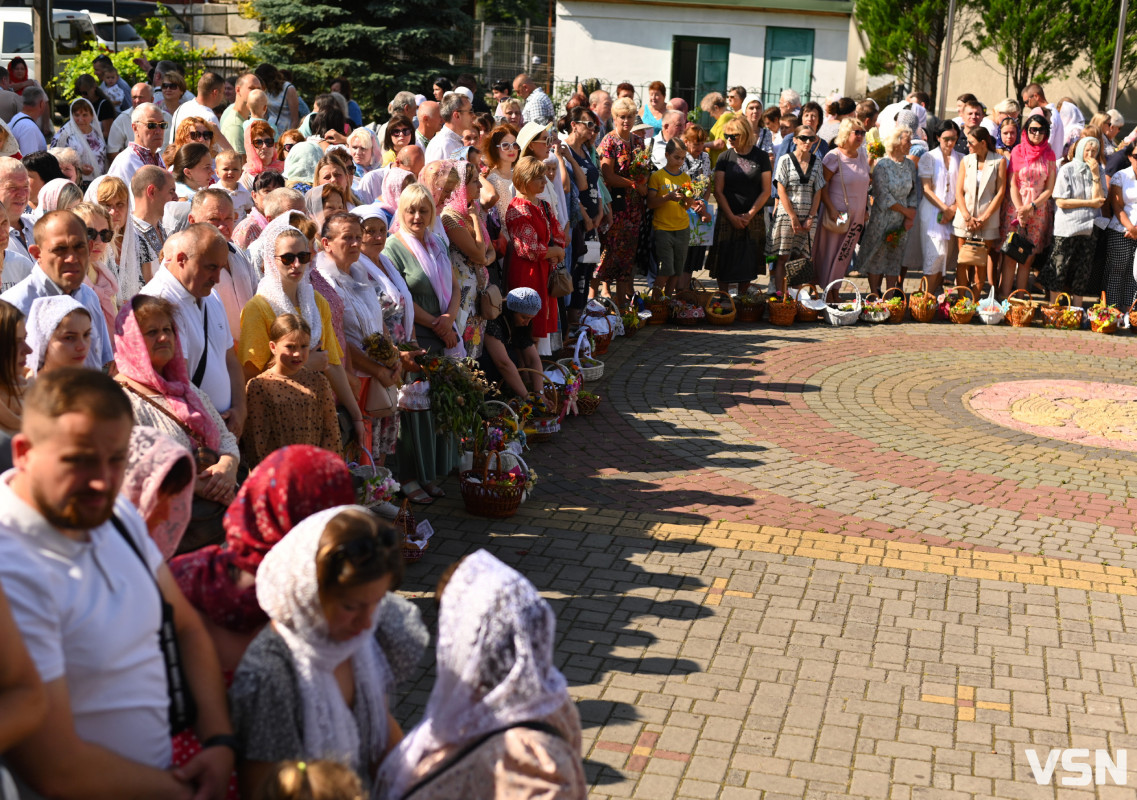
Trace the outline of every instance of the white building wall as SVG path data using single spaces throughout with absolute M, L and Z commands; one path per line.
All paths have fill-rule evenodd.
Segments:
M 742 85 L 752 89 L 762 89 L 766 26 L 815 29 L 812 92 L 816 97 L 844 91 L 849 84 L 847 72 L 856 73 L 856 58 L 849 67 L 850 20 L 848 16 L 698 8 L 570 0 L 561 0 L 558 4 L 554 68 L 558 80 L 594 77 L 609 81 L 628 81 L 638 86 L 658 80 L 670 85 L 673 36 L 687 36 L 730 39 L 728 85 Z

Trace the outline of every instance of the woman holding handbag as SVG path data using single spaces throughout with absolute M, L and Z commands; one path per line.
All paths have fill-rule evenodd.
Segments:
M 766 273 L 765 250 L 765 220 L 762 211 L 770 197 L 772 180 L 772 169 L 769 156 L 757 146 L 755 133 L 746 117 L 736 116 L 724 126 L 725 138 L 732 147 L 715 162 L 713 186 L 718 208 L 713 242 L 707 260 L 707 268 L 721 291 L 728 291 L 730 284 L 737 284 L 738 295 L 743 295 L 758 275 Z
M 983 288 L 982 270 L 987 269 L 987 283 L 995 284 L 994 262 L 999 256 L 999 214 L 1005 193 L 1007 161 L 996 152 L 993 138 L 987 130 L 980 127 L 967 134 L 968 155 L 963 159 L 956 188 L 957 206 L 953 226 L 959 250 L 956 284 L 973 286 L 976 297 L 981 295 Z
M 803 125 L 794 131 L 795 149 L 780 158 L 777 165 L 778 204 L 774 216 L 772 246 L 777 257 L 773 278 L 775 288 L 781 286 L 787 262 L 794 253 L 808 254 L 810 250 L 810 238 L 815 230 L 822 189 L 825 185 L 821 160 L 813 151 L 817 136 L 813 128 Z
M 817 280 L 822 286 L 844 277 L 861 236 L 867 216 L 869 187 L 871 180 L 868 158 L 864 148 L 865 128 L 860 120 L 851 117 L 843 120 L 834 141 L 835 147 L 827 152 L 822 161 L 825 185 L 820 190 L 821 201 L 825 209 L 814 245 L 814 263 Z
M 1033 247 L 1031 253 L 1020 264 L 1009 254 L 1003 254 L 1000 280 L 1000 292 L 1005 297 L 1015 290 L 1026 290 L 1035 256 L 1050 244 L 1053 219 L 1053 211 L 1050 201 L 1055 185 L 1057 172 L 1056 157 L 1048 142 L 1051 126 L 1040 110 L 1025 119 L 1023 140 L 1011 150 L 1010 168 L 1007 174 L 1010 203 L 1006 204 L 1003 211 L 1003 234 L 1008 237 L 1016 233 L 1027 238 Z

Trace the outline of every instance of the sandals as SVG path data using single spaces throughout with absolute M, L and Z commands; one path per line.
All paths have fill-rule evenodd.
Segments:
M 414 481 L 403 484 L 402 489 L 403 493 L 410 502 L 421 505 L 427 505 L 433 502 L 433 497 L 429 494 L 416 482 L 412 482 Z
M 424 488 L 425 492 L 433 498 L 442 498 L 446 496 L 445 491 L 439 486 L 435 484 L 428 484 Z

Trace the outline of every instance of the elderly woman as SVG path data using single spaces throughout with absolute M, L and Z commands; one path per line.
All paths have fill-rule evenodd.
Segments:
M 866 227 L 860 250 L 859 261 L 867 272 L 871 292 L 880 295 L 883 279 L 887 275 L 889 288 L 899 286 L 901 260 L 908 234 L 916 221 L 918 196 L 916 167 L 908 158 L 913 131 L 906 126 L 896 125 L 886 134 L 884 141 L 886 155 L 877 162 L 872 174 L 873 213 Z
M 1104 280 L 1108 303 L 1125 310 L 1131 305 L 1137 292 L 1137 283 L 1133 276 L 1134 257 L 1137 252 L 1137 144 L 1130 144 L 1123 149 L 1129 165 L 1112 176 L 1108 195 L 1113 214 L 1105 232 L 1105 271 Z
M 713 168 L 718 158 L 726 149 L 728 144 L 723 136 L 725 124 L 737 114 L 729 109 L 726 101 L 720 92 L 712 92 L 703 97 L 700 103 L 700 108 L 715 120 L 709 132 L 707 147 L 710 157 Z M 740 109 L 743 97 L 739 99 Z
M 243 654 L 229 693 L 235 735 L 244 758 L 238 773 L 242 795 L 250 798 L 277 761 L 332 759 L 350 766 L 367 787 L 387 753 L 402 739 L 402 731 L 389 712 L 386 690 L 392 679 L 391 669 L 375 637 L 380 603 L 386 594 L 397 587 L 402 577 L 401 545 L 389 525 L 361 506 L 337 506 L 307 517 L 267 553 L 257 572 L 256 598 L 273 624 L 265 626 Z
M 727 291 L 730 284 L 737 284 L 739 295 L 747 292 L 750 283 L 760 274 L 765 274 L 765 223 L 762 211 L 771 194 L 772 170 L 768 154 L 756 146 L 754 133 L 745 117 L 734 117 L 724 125 L 724 136 L 732 148 L 716 161 L 714 175 L 714 193 L 719 206 L 713 242 L 706 266 L 722 291 Z
M 963 158 L 956 189 L 956 212 L 953 222 L 953 232 L 961 249 L 968 239 L 983 242 L 993 258 L 998 258 L 1000 239 L 999 231 L 1000 225 L 999 213 L 1005 194 L 1007 178 L 1007 161 L 995 151 L 993 136 L 980 126 L 966 135 L 969 154 Z M 976 286 L 981 293 L 983 285 L 982 268 L 958 264 L 956 284 Z M 993 261 L 989 256 L 987 268 L 987 281 L 993 286 L 996 282 Z
M 475 787 L 493 786 L 493 797 L 542 797 L 583 800 L 588 794 L 580 753 L 581 733 L 579 714 L 568 692 L 566 680 L 553 664 L 556 618 L 551 608 L 526 578 L 482 549 L 462 560 L 447 582 L 438 586 L 439 618 L 438 678 L 429 697 L 423 719 L 385 761 L 377 779 L 387 797 L 420 800 L 475 796 Z M 464 756 L 454 764 L 450 760 L 461 751 Z
M 542 308 L 532 323 L 532 336 L 540 347 L 540 340 L 557 330 L 557 307 L 548 297 L 548 285 L 551 268 L 564 259 L 563 234 L 550 207 L 539 199 L 547 180 L 544 164 L 532 156 L 521 158 L 513 172 L 513 180 L 517 195 L 510 203 L 506 221 L 511 247 L 511 256 L 507 266 L 506 284 L 512 287 L 528 287 L 534 289 L 540 297 Z
M 650 83 L 647 92 L 647 98 L 640 112 L 642 122 L 652 126 L 655 136 L 659 136 L 662 131 L 662 119 L 667 110 L 666 99 L 666 87 L 662 82 L 657 80 Z
M 107 164 L 107 148 L 101 125 L 96 124 L 94 109 L 90 101 L 83 97 L 78 97 L 69 105 L 70 119 L 57 132 L 51 142 L 52 147 L 72 148 L 79 155 L 80 171 L 79 182 L 87 183 L 105 171 Z
M 1080 305 L 1083 298 L 1097 296 L 1100 291 L 1100 271 L 1094 269 L 1098 228 L 1096 224 L 1108 194 L 1108 181 L 1100 157 L 1100 143 L 1097 137 L 1090 136 L 1079 139 L 1075 145 L 1074 158 L 1058 170 L 1053 194 L 1057 208 L 1054 220 L 1054 243 L 1049 260 L 1040 273 L 1040 281 L 1050 294 L 1066 291 L 1070 292 L 1076 305 Z
M 1010 203 L 1004 206 L 1002 232 L 1004 237 L 1014 231 L 1024 235 L 1034 246 L 1033 253 L 1020 265 L 1008 255 L 1003 255 L 1000 286 L 1002 296 L 1008 296 L 1012 290 L 1026 290 L 1035 255 L 1051 244 L 1053 213 L 1050 201 L 1057 177 L 1056 156 L 1049 144 L 1051 126 L 1043 113 L 1039 112 L 1026 117 L 1024 124 L 1024 138 L 1011 152 L 1010 166 L 1007 175 Z
M 257 176 L 266 171 L 273 171 L 283 174 L 285 164 L 277 158 L 275 135 L 270 125 L 262 120 L 255 120 L 244 130 L 244 143 L 246 159 L 240 183 L 252 193 Z
M 382 166 L 387 166 L 395 161 L 399 152 L 402 148 L 414 143 L 415 134 L 413 121 L 404 114 L 396 113 L 389 119 L 384 132 Z
M 156 428 L 175 438 L 195 455 L 196 475 L 192 520 L 179 548 L 183 552 L 220 540 L 222 533 L 220 525 L 221 515 L 234 496 L 240 455 L 236 438 L 228 429 L 207 395 L 199 391 L 190 379 L 174 320 L 174 310 L 166 300 L 137 294 L 120 312 L 115 329 L 117 380 L 121 383 L 130 398 L 136 422 Z
M 532 321 L 541 313 L 541 297 L 533 288 L 519 287 L 510 291 L 504 299 L 504 308 L 501 314 L 486 325 L 485 349 L 479 359 L 479 363 L 489 382 L 498 385 L 503 392 L 507 391 L 515 396 L 525 398 L 531 392 L 541 392 L 543 367 L 532 334 Z M 537 374 L 528 373 L 526 378 L 522 378 L 519 368 L 527 368 L 535 370 Z
M 632 132 L 637 109 L 629 98 L 619 98 L 612 106 L 613 130 L 603 138 L 597 149 L 601 175 L 612 196 L 611 206 L 613 213 L 612 223 L 606 233 L 601 234 L 601 255 L 593 282 L 594 293 L 603 283 L 605 294 L 615 297 L 618 304 L 625 304 L 633 292 L 633 274 L 647 190 L 646 175 L 632 179 L 630 169 L 635 152 L 644 148 L 643 139 Z
M 956 213 L 958 175 L 962 156 L 954 150 L 960 134 L 960 127 L 948 119 L 938 133 L 937 140 L 938 147 L 920 156 L 918 174 L 923 186 L 923 197 L 919 205 L 920 229 L 923 234 L 922 249 L 922 267 L 932 293 L 938 294 L 948 267 L 955 259 L 955 244 L 952 234 L 952 221 Z
M 186 84 L 183 76 L 178 71 L 170 71 L 163 74 L 163 79 L 160 88 L 162 99 L 158 102 L 161 109 L 172 116 L 181 104 L 186 90 Z
M 430 353 L 459 353 L 460 335 L 456 328 L 460 294 L 457 276 L 451 264 L 446 243 L 432 232 L 436 213 L 433 199 L 426 187 L 416 183 L 407 187 L 399 197 L 395 235 L 388 240 L 384 252 L 407 284 L 412 299 L 415 340 Z M 458 462 L 457 441 L 453 435 L 436 436 L 430 412 L 416 411 L 401 414 L 397 456 L 404 492 L 412 502 L 426 504 L 445 493 L 437 484 Z
M 799 126 L 795 131 L 796 149 L 781 157 L 777 165 L 778 201 L 774 217 L 774 228 L 771 240 L 772 247 L 777 257 L 774 275 L 774 285 L 780 289 L 785 272 L 785 264 L 794 253 L 810 253 L 810 236 L 816 231 L 821 189 L 826 186 L 820 157 L 813 152 L 813 144 L 818 138 L 810 126 Z
M 484 214 L 478 200 L 480 185 L 478 170 L 467 161 L 454 161 L 454 169 L 458 176 L 457 186 L 450 195 L 440 215 L 449 244 L 451 262 L 457 274 L 461 297 L 456 322 L 469 358 L 477 358 L 481 351 L 485 320 L 476 313 L 476 303 L 479 293 L 485 290 L 489 281 L 487 266 L 495 262 L 496 254 L 484 220 Z
M 352 131 L 347 138 L 347 146 L 351 154 L 355 169 L 355 178 L 362 178 L 364 174 L 382 166 L 383 156 L 380 144 L 374 133 L 366 128 L 360 127 Z

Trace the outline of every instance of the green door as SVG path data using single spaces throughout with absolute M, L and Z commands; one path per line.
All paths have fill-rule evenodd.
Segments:
M 672 78 L 671 95 L 685 99 L 692 110 L 698 110 L 700 101 L 709 92 L 725 92 L 730 48 L 730 39 L 706 39 L 677 36 L 673 38 Z M 699 123 L 709 128 L 710 118 L 705 112 L 700 112 Z
M 815 30 L 807 29 L 767 27 L 763 87 L 763 106 L 776 104 L 782 90 L 792 88 L 801 95 L 803 102 L 809 99 L 811 91 L 814 39 Z

